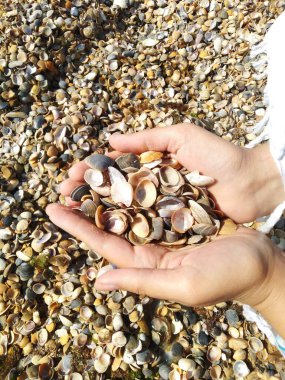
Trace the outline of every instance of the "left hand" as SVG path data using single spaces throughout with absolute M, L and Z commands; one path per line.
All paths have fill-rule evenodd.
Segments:
M 174 251 L 162 246 L 151 244 L 140 246 L 133 246 L 122 238 L 98 229 L 92 222 L 78 212 L 66 207 L 56 204 L 47 206 L 47 212 L 52 222 L 80 240 L 84 241 L 87 245 L 119 268 L 106 273 L 99 277 L 95 284 L 96 289 L 108 291 L 118 289 L 122 289 L 160 299 L 166 299 L 193 306 L 214 304 L 222 301 L 235 299 L 254 306 L 261 302 L 266 296 L 271 283 L 272 269 L 275 258 L 273 246 L 268 238 L 258 232 L 244 228 L 239 228 L 236 233 L 230 236 L 221 236 L 209 244 L 196 247 L 188 247 Z

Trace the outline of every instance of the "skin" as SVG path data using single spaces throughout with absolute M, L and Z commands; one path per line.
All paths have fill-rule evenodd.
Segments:
M 285 339 L 285 327 L 281 318 L 285 311 L 284 293 L 285 287 L 284 271 L 285 267 L 285 260 L 281 251 L 263 234 L 244 228 L 239 228 L 234 235 L 219 237 L 208 245 L 192 248 L 185 248 L 175 251 L 153 244 L 133 247 L 127 241 L 98 229 L 86 218 L 69 207 L 54 204 L 47 207 L 47 212 L 52 222 L 85 243 L 119 268 L 104 274 L 97 279 L 95 286 L 98 290 L 107 290 L 122 289 L 156 298 L 173 300 L 191 306 L 215 304 L 222 301 L 234 299 L 255 307 L 276 329 Z M 246 222 L 271 212 L 284 198 L 283 184 L 276 166 L 266 145 L 251 151 L 233 145 L 198 127 L 186 123 L 168 128 L 150 130 L 131 135 L 113 135 L 110 139 L 111 146 L 118 152 L 133 152 L 138 154 L 147 150 L 168 151 L 184 166 L 190 170 L 198 170 L 202 173 L 213 177 L 216 181 L 210 189 L 220 207 L 226 214 L 237 222 Z M 70 207 L 76 204 L 69 199 L 70 192 L 83 181 L 83 176 L 87 166 L 83 161 L 72 167 L 69 172 L 69 178 L 61 184 L 61 193 L 66 196 Z

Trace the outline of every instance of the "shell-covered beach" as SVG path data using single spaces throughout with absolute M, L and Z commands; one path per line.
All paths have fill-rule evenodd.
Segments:
M 285 362 L 281 355 L 254 323 L 247 322 L 242 315 L 242 305 L 232 302 L 204 308 L 190 308 L 172 302 L 156 300 L 124 291 L 98 292 L 93 285 L 99 271 L 105 271 L 110 264 L 86 245 L 59 229 L 49 221 L 44 209 L 49 203 L 66 202 L 57 189 L 71 166 L 94 153 L 106 154 L 111 150 L 107 140 L 113 132 L 129 133 L 157 127 L 169 126 L 184 122 L 194 123 L 237 145 L 244 146 L 255 138 L 252 128 L 266 113 L 263 94 L 266 83 L 266 65 L 262 58 L 256 66 L 250 54 L 252 47 L 262 41 L 268 29 L 285 7 L 285 1 L 155 0 L 136 1 L 50 0 L 0 1 L 0 289 L 0 379 L 17 380 L 171 379 L 285 379 Z M 213 223 L 201 239 L 205 243 L 220 232 L 221 226 L 215 217 L 215 209 L 201 216 L 201 224 Z M 152 168 L 152 162 L 159 160 L 160 196 L 168 192 L 162 156 L 145 156 L 139 160 Z M 281 219 L 271 233 L 271 239 L 285 251 L 285 220 Z M 139 213 L 140 230 L 130 222 L 130 239 L 134 239 L 134 230 L 142 240 L 151 232 L 144 216 Z M 176 175 L 180 184 L 189 181 L 188 192 L 199 185 L 182 169 L 177 172 L 167 165 L 169 177 Z M 141 198 L 138 190 L 134 198 L 143 207 L 155 204 L 157 193 L 153 195 L 153 203 Z M 174 217 L 172 223 L 176 232 L 182 234 L 186 231 Z M 182 208 L 189 228 L 195 220 Z M 197 191 L 197 200 L 209 201 L 206 194 Z M 195 244 L 201 241 L 193 234 L 188 240 Z M 155 191 L 148 181 L 147 194 Z M 203 211 L 191 201 L 199 216 Z M 132 156 L 132 165 L 141 165 Z M 201 225 L 196 235 L 202 236 Z M 227 226 L 230 230 L 233 226 L 228 220 Z M 165 243 L 174 244 L 163 237 Z

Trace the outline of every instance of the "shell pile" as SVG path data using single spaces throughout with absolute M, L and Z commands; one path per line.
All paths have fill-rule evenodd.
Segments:
M 106 154 L 109 150 L 108 137 L 116 131 L 126 133 L 184 122 L 193 122 L 212 131 L 227 140 L 242 146 L 256 137 L 252 127 L 266 114 L 262 97 L 266 78 L 263 60 L 253 68 L 250 52 L 252 45 L 262 41 L 268 28 L 285 7 L 285 0 L 255 1 L 219 0 L 10 0 L 0 2 L 0 307 L 0 379 L 16 380 L 116 380 L 153 379 L 157 380 L 214 379 L 232 379 L 244 376 L 249 380 L 285 379 L 284 360 L 255 324 L 245 321 L 240 306 L 235 303 L 223 303 L 212 307 L 193 309 L 120 291 L 105 293 L 96 291 L 93 286 L 98 273 L 108 270 L 109 264 L 87 246 L 59 229 L 50 222 L 45 212 L 47 203 L 64 201 L 57 191 L 57 185 L 63 181 L 70 166 L 95 152 Z M 222 230 L 236 228 L 227 220 L 222 220 L 204 186 L 195 184 L 198 173 L 188 173 L 163 156 L 162 161 L 180 173 L 186 183 L 172 195 L 162 193 L 168 186 L 146 184 L 161 197 L 178 198 L 192 214 L 195 223 L 183 234 L 170 227 L 171 219 L 158 210 L 171 209 L 171 202 L 149 207 L 139 205 L 134 199 L 130 207 L 126 206 L 111 183 L 105 190 L 111 192 L 93 199 L 89 185 L 79 190 L 75 199 L 88 198 L 77 204 L 94 220 L 94 202 L 102 228 L 122 228 L 127 217 L 128 229 L 122 234 L 141 243 L 160 231 L 162 217 L 164 230 L 160 243 L 186 236 L 188 242 L 198 244 L 208 241 L 216 234 L 205 236 L 194 231 L 198 224 L 189 201 L 195 202 L 211 220 L 207 228 Z M 285 250 L 285 218 L 277 224 L 272 240 Z M 183 218 L 183 230 L 193 222 L 188 210 Z M 112 167 L 119 170 L 127 182 L 134 173 L 127 173 L 115 163 Z M 140 166 L 156 174 L 164 166 L 148 167 L 140 161 Z M 110 179 L 108 169 L 103 176 L 103 182 Z M 181 195 L 186 186 L 192 195 Z M 116 211 L 122 214 L 118 224 Z M 134 197 L 136 185 L 132 185 Z M 140 200 L 143 194 L 136 192 Z M 131 229 L 132 220 L 136 227 Z
M 97 227 L 118 235 L 125 235 L 128 241 L 135 245 L 140 245 L 152 242 L 156 242 L 166 246 L 182 246 L 188 244 L 197 244 L 206 242 L 219 233 L 221 225 L 220 219 L 213 200 L 206 189 L 206 186 L 213 184 L 215 179 L 201 174 L 197 171 L 190 172 L 184 168 L 175 160 L 160 152 L 143 152 L 139 157 L 134 154 L 124 154 L 114 160 L 107 156 L 96 153 L 86 158 L 85 163 L 90 167 L 85 171 L 84 178 L 86 183 L 75 188 L 71 194 L 71 200 L 81 202 L 80 209 L 85 215 L 93 219 Z M 232 221 L 234 231 L 235 226 Z

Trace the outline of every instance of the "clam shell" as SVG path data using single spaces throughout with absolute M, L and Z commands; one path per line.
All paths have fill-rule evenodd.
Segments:
M 114 165 L 115 163 L 115 161 L 109 157 L 105 155 L 99 154 L 93 154 L 85 158 L 85 162 L 90 168 L 95 169 L 100 171 L 104 171 L 105 170 L 109 167 Z
M 200 223 L 201 224 L 206 224 L 211 225 L 213 224 L 211 219 L 210 217 L 203 207 L 198 203 L 192 200 L 189 200 L 189 206 L 191 210 L 191 212 L 196 222 Z
M 131 230 L 127 235 L 127 237 L 128 241 L 134 245 L 143 245 L 149 242 L 148 241 L 146 238 L 141 238 L 138 236 Z
M 150 207 L 155 203 L 157 195 L 156 187 L 152 181 L 148 179 L 145 179 L 140 181 L 135 190 L 134 197 L 134 198 L 141 206 L 146 207 Z
M 110 360 L 110 355 L 106 353 L 103 353 L 99 358 L 95 360 L 94 365 L 95 370 L 99 373 L 105 373 L 107 370 L 110 364 L 111 358 Z
M 220 348 L 216 346 L 210 346 L 207 352 L 207 357 L 210 362 L 215 363 L 213 362 L 218 362 L 221 358 L 222 352 Z
M 120 235 L 124 233 L 128 226 L 127 216 L 120 212 L 111 212 L 108 211 L 103 214 L 104 226 L 104 230 Z
M 104 221 L 103 214 L 105 210 L 104 206 L 100 205 L 99 205 L 96 210 L 95 217 L 95 222 L 96 226 L 100 229 L 104 229 Z
M 117 181 L 119 182 L 114 182 L 111 187 L 111 196 L 114 202 L 117 203 L 123 203 L 126 207 L 130 207 L 132 203 L 133 199 L 133 187 L 127 182 L 123 182 Z
M 183 201 L 176 197 L 170 196 L 164 196 L 159 200 L 157 201 L 155 206 L 158 211 L 158 213 L 161 217 L 168 218 L 172 216 L 173 212 L 177 210 L 185 207 L 185 205 Z
M 119 182 L 120 183 L 125 183 L 126 181 L 126 180 L 123 174 L 117 169 L 113 167 L 109 167 L 108 170 L 109 177 L 111 184 L 112 185 Z
M 40 346 L 44 346 L 46 343 L 48 339 L 48 333 L 46 329 L 44 328 L 43 328 L 37 332 L 37 339 L 38 343 Z
M 61 287 L 61 291 L 62 295 L 66 296 L 64 297 L 69 297 L 73 294 L 74 288 L 74 287 L 73 283 L 68 281 L 69 282 L 65 282 Z
M 195 186 L 207 186 L 212 184 L 216 181 L 211 177 L 206 176 L 199 174 L 199 172 L 198 171 L 194 171 L 185 175 L 186 180 L 192 185 Z
M 140 181 L 147 179 L 153 182 L 156 187 L 160 186 L 159 185 L 159 182 L 157 177 L 156 176 L 150 169 L 144 167 L 135 173 L 128 174 L 128 181 L 134 188 L 138 185 Z
M 259 339 L 255 337 L 251 337 L 249 340 L 249 346 L 252 351 L 256 353 L 262 351 L 264 346 L 263 345 L 262 341 Z
M 160 217 L 155 217 L 151 218 L 151 220 L 152 230 L 150 234 L 149 236 L 148 234 L 147 240 L 151 241 L 152 240 L 159 240 L 162 238 L 163 232 L 163 219 Z
M 80 316 L 83 320 L 88 321 L 91 317 L 93 315 L 93 311 L 87 306 L 82 306 L 80 309 Z
M 121 347 L 125 346 L 127 342 L 127 338 L 126 337 L 122 331 L 116 331 L 112 336 L 112 342 L 115 346 L 120 347 Z
M 181 178 L 181 177 L 178 171 L 170 166 L 164 166 L 162 167 L 161 167 L 158 174 L 159 174 L 159 178 L 162 185 L 168 187 L 174 187 L 178 185 Z
M 71 192 L 70 196 L 73 201 L 77 201 L 80 202 L 83 196 L 87 194 L 89 194 L 90 188 L 90 186 L 85 184 L 86 185 L 81 185 L 77 187 Z
M 122 155 L 115 160 L 117 162 L 116 163 L 120 169 L 121 170 L 126 173 L 132 173 L 138 171 L 140 168 L 140 162 L 139 158 L 135 154 L 129 153 L 130 154 L 126 154 Z
M 86 216 L 94 218 L 95 216 L 97 207 L 94 201 L 90 199 L 87 199 L 81 204 L 80 209 Z
M 246 377 L 250 372 L 250 371 L 245 362 L 240 360 L 241 361 L 236 361 L 233 366 L 233 370 L 235 375 L 238 377 Z
M 146 218 L 140 213 L 138 213 L 133 219 L 131 226 L 132 231 L 139 237 L 142 238 L 146 238 L 149 234 L 150 231 L 149 224 Z
M 176 231 L 180 233 L 184 233 L 190 229 L 194 223 L 194 219 L 192 215 L 190 210 L 187 208 L 181 208 L 173 213 L 171 218 L 172 228 Z
M 84 180 L 90 185 L 93 190 L 94 190 L 95 187 L 101 186 L 104 182 L 104 178 L 103 174 L 100 170 L 94 169 L 87 169 L 85 172 L 84 176 Z
M 148 151 L 143 153 L 140 156 L 140 163 L 143 164 L 149 163 L 160 159 L 163 157 L 163 153 L 162 152 Z
M 213 235 L 218 231 L 217 226 L 209 225 L 210 224 L 205 224 L 199 223 L 201 224 L 194 224 L 192 227 L 193 232 L 194 232 L 198 235 L 205 236 L 209 236 Z
M 110 196 L 111 192 L 111 187 L 108 185 L 104 185 L 100 186 L 93 186 L 92 189 L 93 190 L 99 195 L 104 196 L 102 197 L 106 197 Z

